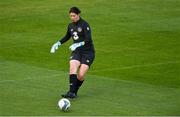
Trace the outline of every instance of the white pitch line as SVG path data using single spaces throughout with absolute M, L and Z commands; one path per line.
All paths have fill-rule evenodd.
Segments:
M 33 77 L 29 78 L 26 78 L 13 80 L 4 80 L 0 81 L 0 84 L 6 82 L 10 82 L 23 81 L 27 80 L 38 79 L 37 77 Z M 42 78 L 50 78 L 54 77 L 61 76 L 65 75 L 65 73 L 63 74 L 57 74 L 50 76 L 42 76 Z M 38 75 L 38 77 L 39 77 L 39 76 Z
M 89 71 L 92 72 L 97 72 L 106 71 L 110 71 L 124 69 L 128 69 L 139 68 L 143 67 L 156 66 L 161 65 L 172 64 L 179 63 L 179 61 L 168 61 L 170 62 L 162 63 L 157 63 L 151 64 L 137 65 L 128 66 L 116 68 L 111 68 L 98 70 Z M 37 79 L 37 77 L 32 77 L 34 78 L 30 77 L 32 78 L 17 79 L 15 80 L 4 80 L 0 81 L 0 84 L 6 82 L 13 82 L 26 80 Z M 49 78 L 53 77 L 62 76 L 68 74 L 68 71 L 67 73 L 65 72 L 66 73 L 51 75 L 53 76 L 41 76 L 44 78 Z M 89 76 L 93 76 L 102 77 L 102 76 L 93 75 L 89 75 Z
M 95 72 L 108 71 L 119 70 L 123 69 L 127 69 L 140 68 L 144 67 L 157 66 L 161 65 L 174 64 L 179 63 L 179 61 L 167 61 L 169 62 L 161 63 L 154 63 L 150 64 L 138 65 L 127 66 L 123 67 L 113 68 L 102 69 L 98 70 L 93 70 L 89 72 Z

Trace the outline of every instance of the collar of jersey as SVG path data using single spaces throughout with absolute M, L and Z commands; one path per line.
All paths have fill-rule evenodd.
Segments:
M 72 22 L 77 25 L 82 19 L 81 16 L 80 19 L 76 22 Z

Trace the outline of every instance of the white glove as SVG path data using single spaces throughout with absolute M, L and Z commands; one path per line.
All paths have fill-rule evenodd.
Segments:
M 51 48 L 50 53 L 55 53 L 55 49 L 56 50 L 59 48 L 57 47 L 61 45 L 61 41 L 60 43 L 59 41 L 55 43 Z
M 69 47 L 71 51 L 77 50 L 75 49 L 82 46 L 85 44 L 84 40 L 83 42 L 75 43 L 73 44 Z

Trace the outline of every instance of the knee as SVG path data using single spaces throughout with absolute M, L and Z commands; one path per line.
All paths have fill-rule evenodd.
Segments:
M 71 60 L 70 63 L 70 74 L 77 74 L 77 71 L 80 65 L 80 62 L 76 60 Z
M 84 79 L 84 75 L 82 74 L 78 74 L 78 80 L 83 81 Z
M 77 68 L 75 66 L 71 66 L 70 69 L 70 74 L 77 74 Z

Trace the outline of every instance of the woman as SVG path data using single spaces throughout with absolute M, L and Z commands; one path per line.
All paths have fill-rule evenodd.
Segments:
M 80 17 L 80 15 L 81 11 L 76 7 L 72 7 L 69 11 L 70 18 L 72 22 L 68 25 L 67 32 L 65 36 L 59 41 L 53 45 L 51 49 L 51 53 L 54 53 L 58 48 L 60 46 L 67 41 L 72 37 L 73 41 L 73 44 L 69 47 L 72 52 L 70 59 L 70 63 L 69 80 L 69 87 L 70 85 L 69 91 L 65 94 L 62 95 L 62 97 L 67 98 L 75 98 L 77 97 L 77 93 L 80 87 L 83 83 L 85 74 L 86 74 L 94 60 L 95 56 L 95 52 L 93 43 L 91 35 L 91 30 L 89 24 L 84 20 Z

